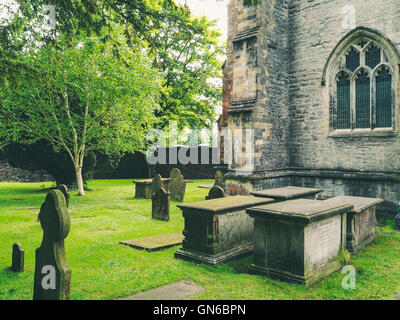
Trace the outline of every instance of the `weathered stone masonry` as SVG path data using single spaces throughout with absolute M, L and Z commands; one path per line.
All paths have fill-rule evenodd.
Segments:
M 364 30 L 392 46 L 390 50 L 398 55 L 400 48 L 400 0 L 262 0 L 258 5 L 245 7 L 242 0 L 231 0 L 228 6 L 229 21 L 227 58 L 224 71 L 224 116 L 230 129 L 253 128 L 255 136 L 254 171 L 240 178 L 234 173 L 237 165 L 232 164 L 225 175 L 227 192 L 231 194 L 244 193 L 265 188 L 292 185 L 311 187 L 322 187 L 325 191 L 321 197 L 326 198 L 339 195 L 382 197 L 387 201 L 380 209 L 394 211 L 400 198 L 399 192 L 400 170 L 400 138 L 398 133 L 400 92 L 398 84 L 399 67 L 395 64 L 396 102 L 394 114 L 394 127 L 390 134 L 384 135 L 374 134 L 333 136 L 330 127 L 330 97 L 329 86 L 323 78 L 330 58 L 338 44 L 357 32 L 362 35 Z M 353 12 L 356 25 L 351 25 Z
M 0 182 L 34 182 L 53 181 L 54 179 L 49 175 L 45 172 L 41 170 L 35 171 L 30 171 L 12 167 L 5 161 L 0 161 Z

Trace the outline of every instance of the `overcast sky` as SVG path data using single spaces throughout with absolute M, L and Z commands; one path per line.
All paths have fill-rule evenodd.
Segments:
M 227 8 L 228 0 L 176 0 L 174 1 L 180 4 L 184 4 L 186 3 L 194 15 L 201 16 L 205 15 L 207 17 L 211 20 L 218 20 L 217 28 L 222 32 L 221 40 L 226 42 L 227 34 Z

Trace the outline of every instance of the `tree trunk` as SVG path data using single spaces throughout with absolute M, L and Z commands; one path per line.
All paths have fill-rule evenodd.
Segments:
M 79 196 L 84 196 L 85 194 L 83 181 L 82 174 L 82 167 L 80 166 L 76 167 L 75 166 L 76 176 L 77 184 L 78 188 L 78 192 Z

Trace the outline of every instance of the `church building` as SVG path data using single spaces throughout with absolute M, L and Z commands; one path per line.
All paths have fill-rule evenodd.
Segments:
M 220 122 L 221 129 L 227 127 L 233 132 L 237 129 L 254 129 L 254 146 L 251 151 L 254 164 L 253 169 L 239 175 L 237 169 L 242 165 L 234 162 L 221 172 L 227 194 L 247 194 L 253 191 L 290 185 L 323 188 L 321 199 L 342 195 L 384 198 L 385 202 L 378 208 L 380 212 L 394 216 L 400 200 L 400 147 L 399 124 L 400 83 L 399 79 L 400 49 L 400 0 L 231 0 L 228 6 L 229 21 L 227 59 L 224 68 L 223 112 Z M 232 152 L 250 152 L 244 147 Z

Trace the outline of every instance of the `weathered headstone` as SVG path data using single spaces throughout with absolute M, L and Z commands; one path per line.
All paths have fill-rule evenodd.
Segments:
M 395 228 L 400 231 L 400 209 L 399 211 L 395 218 Z
M 69 194 L 68 187 L 66 185 L 62 184 L 62 185 L 57 186 L 57 190 L 58 188 L 63 194 L 66 200 L 66 204 L 67 208 L 69 208 L 70 192 Z
M 170 185 L 170 196 L 172 201 L 183 202 L 186 188 L 186 183 L 183 176 L 180 171 L 179 169 L 175 168 L 171 170 L 170 177 L 171 178 Z
M 163 188 L 163 183 L 161 175 L 157 174 L 157 176 L 156 174 L 152 180 L 152 186 L 151 184 L 152 192 L 152 196 L 161 188 Z
M 169 221 L 170 211 L 170 197 L 169 193 L 164 190 L 164 188 L 160 188 L 153 196 L 152 201 L 152 218 L 157 220 L 168 221 Z
M 24 272 L 24 250 L 20 244 L 14 244 L 12 250 L 12 264 L 11 271 L 16 272 Z
M 225 197 L 225 193 L 223 189 L 219 186 L 213 186 L 209 192 L 208 196 L 206 196 L 206 200 L 210 200 L 214 199 L 223 198 Z
M 43 239 L 41 245 L 36 251 L 35 268 L 34 287 L 33 300 L 70 300 L 70 294 L 71 271 L 66 262 L 64 240 L 67 236 L 70 230 L 70 219 L 66 204 L 65 198 L 60 190 L 53 190 L 48 193 L 39 213 L 40 221 L 43 231 Z

